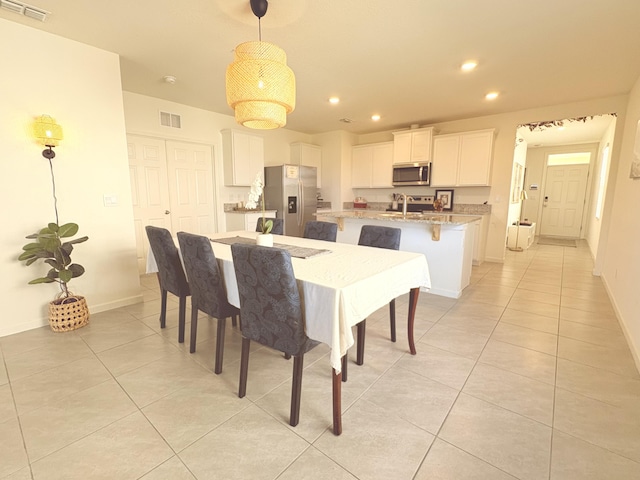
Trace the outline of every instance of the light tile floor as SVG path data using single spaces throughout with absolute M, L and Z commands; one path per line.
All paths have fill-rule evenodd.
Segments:
M 472 284 L 459 300 L 421 294 L 416 327 L 418 355 L 407 354 L 405 323 L 400 321 L 397 344 L 389 342 L 387 308 L 368 319 L 365 366 L 350 365 L 348 382 L 343 386 L 344 434 L 336 438 L 331 432 L 331 373 L 326 345 L 315 348 L 305 358 L 301 422 L 293 429 L 288 423 L 292 363 L 278 354 L 256 346 L 252 348 L 247 398 L 237 398 L 240 334 L 228 326 L 223 374 L 213 375 L 215 324 L 203 317 L 200 321 L 196 354 L 189 354 L 187 344 L 177 344 L 177 302 L 171 299 L 167 329 L 158 329 L 159 295 L 155 276 L 142 277 L 145 303 L 93 315 L 89 326 L 71 333 L 54 334 L 47 327 L 0 338 L 0 479 L 281 479 L 640 479 L 640 377 L 600 279 L 591 275 L 591 259 L 585 244 L 575 248 L 535 245 L 524 253 L 508 252 L 505 263 L 474 266 Z M 398 302 L 399 315 L 407 315 L 405 297 Z

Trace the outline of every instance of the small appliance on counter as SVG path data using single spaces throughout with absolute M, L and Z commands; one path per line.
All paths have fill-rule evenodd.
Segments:
M 367 207 L 367 200 L 362 197 L 356 197 L 354 201 L 354 208 L 359 209 L 366 209 Z

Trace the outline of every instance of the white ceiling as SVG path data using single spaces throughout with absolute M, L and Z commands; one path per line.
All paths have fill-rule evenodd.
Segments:
M 368 0 L 271 0 L 266 16 L 262 20 L 262 39 L 283 47 L 297 79 L 297 107 L 288 118 L 287 128 L 309 134 L 341 129 L 357 134 L 506 112 L 628 93 L 640 74 L 640 0 L 538 0 L 530 2 L 502 0 Z M 120 54 L 123 89 L 229 115 L 233 113 L 226 103 L 224 80 L 226 67 L 232 60 L 235 45 L 258 37 L 258 26 L 246 0 L 111 0 L 107 2 L 68 0 L 31 0 L 27 2 L 52 13 L 44 24 L 0 8 L 2 17 Z M 469 58 L 480 62 L 475 72 L 462 74 L 458 66 Z M 490 103 L 483 96 L 493 89 L 502 92 L 498 99 Z M 343 99 L 338 106 L 330 106 L 326 100 L 334 94 Z M 174 86 L 162 81 L 165 74 L 178 77 Z M 383 117 L 377 124 L 369 119 L 374 112 Z M 338 120 L 346 117 L 354 121 L 349 125 Z

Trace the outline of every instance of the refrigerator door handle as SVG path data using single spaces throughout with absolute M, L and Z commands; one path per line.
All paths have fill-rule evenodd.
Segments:
M 298 185 L 298 209 L 297 220 L 298 226 L 301 226 L 303 218 L 304 218 L 304 204 L 303 193 L 302 182 L 303 181 L 299 180 Z

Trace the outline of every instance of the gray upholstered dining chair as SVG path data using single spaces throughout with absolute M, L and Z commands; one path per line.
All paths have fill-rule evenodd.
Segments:
M 198 312 L 201 311 L 217 319 L 217 330 L 215 363 L 214 372 L 218 375 L 222 370 L 226 318 L 231 317 L 235 320 L 240 311 L 228 302 L 223 278 L 209 239 L 203 236 L 179 231 L 177 235 L 185 269 L 191 292 L 191 321 L 190 352 L 194 353 L 196 349 L 196 342 L 198 319 Z
M 289 252 L 277 248 L 243 244 L 235 244 L 231 247 L 240 300 L 242 343 L 241 363 L 239 387 L 239 398 L 245 397 L 247 384 L 250 343 L 254 341 L 294 357 L 290 417 L 290 426 L 296 426 L 299 421 L 303 364 L 304 354 L 318 344 L 306 336 L 303 310 Z
M 401 228 L 396 228 L 379 226 L 363 225 L 361 229 L 358 245 L 395 250 L 399 250 L 401 235 Z M 356 363 L 362 366 L 364 359 L 364 349 L 365 339 L 366 319 L 357 324 L 357 358 Z M 390 319 L 391 342 L 396 342 L 395 302 L 395 298 L 389 303 Z
M 336 242 L 338 225 L 335 223 L 319 221 L 309 221 L 305 224 L 303 236 L 305 238 Z
M 265 218 L 265 221 L 269 220 L 273 220 L 273 225 L 272 229 L 270 233 L 274 234 L 283 235 L 284 233 L 284 227 L 282 219 L 274 218 Z M 259 217 L 256 223 L 256 232 L 262 232 L 263 219 L 262 217 Z
M 167 291 L 179 297 L 179 320 L 178 339 L 179 343 L 184 342 L 186 303 L 186 297 L 190 295 L 190 289 L 184 271 L 178 250 L 171 236 L 171 233 L 167 229 L 148 225 L 145 227 L 150 246 L 158 267 L 158 272 L 157 274 L 161 291 L 161 310 L 159 319 L 161 328 L 165 328 L 166 324 Z

